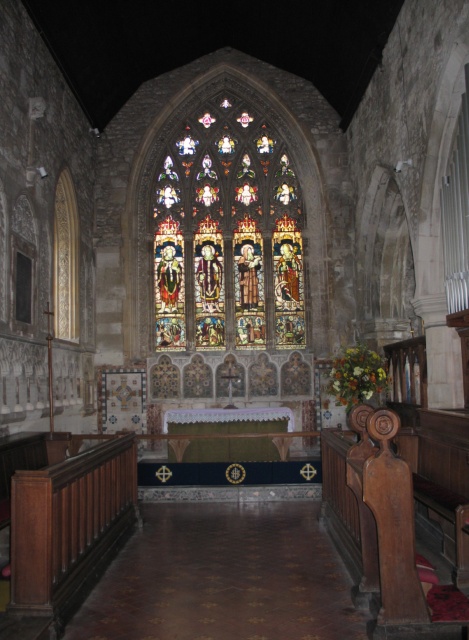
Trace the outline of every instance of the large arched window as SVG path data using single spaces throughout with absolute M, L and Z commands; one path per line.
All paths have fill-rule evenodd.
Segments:
M 78 341 L 79 335 L 79 229 L 77 203 L 73 183 L 69 171 L 64 169 L 58 180 L 55 197 L 54 241 L 54 321 L 56 338 L 71 341 Z
M 228 349 L 242 350 L 271 348 L 284 349 L 306 347 L 305 300 L 302 229 L 304 225 L 301 190 L 287 143 L 274 125 L 245 100 L 227 92 L 218 95 L 191 113 L 168 137 L 156 168 L 153 196 L 155 350 L 181 350 L 192 344 L 198 351 Z

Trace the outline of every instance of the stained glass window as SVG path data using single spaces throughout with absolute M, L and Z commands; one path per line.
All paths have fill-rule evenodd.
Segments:
M 200 222 L 194 241 L 194 251 L 196 323 L 196 346 L 200 349 L 220 349 L 225 348 L 225 299 L 223 251 L 223 237 L 217 222 L 208 216 Z
M 262 236 L 254 220 L 246 215 L 243 219 L 239 219 L 234 233 L 235 295 L 236 330 L 236 346 L 241 349 L 265 348 L 266 344 L 265 301 L 263 252 L 263 241 Z
M 185 309 L 184 247 L 183 236 L 180 230 L 180 225 L 169 216 L 159 224 L 154 237 L 154 283 L 156 310 L 155 337 L 155 350 L 181 350 L 186 348 Z
M 182 156 L 193 155 L 196 153 L 196 148 L 199 143 L 199 140 L 194 140 L 188 131 L 187 131 L 183 138 L 176 142 L 176 146 L 179 150 L 179 154 Z
M 155 167 L 155 180 L 152 194 L 154 250 L 155 350 L 232 350 L 305 348 L 307 344 L 306 299 L 304 266 L 302 192 L 292 153 L 276 122 L 266 120 L 264 110 L 233 94 L 217 94 L 206 100 L 206 104 L 184 111 L 184 124 L 175 117 L 167 126 L 165 141 Z
M 298 229 L 294 220 L 285 215 L 277 220 L 273 240 L 274 285 L 276 321 L 275 334 L 275 340 L 277 348 L 291 348 L 297 346 L 305 346 L 304 293 L 304 281 L 302 239 L 301 233 Z

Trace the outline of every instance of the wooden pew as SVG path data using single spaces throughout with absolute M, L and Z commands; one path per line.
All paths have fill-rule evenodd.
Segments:
M 105 442 L 61 463 L 39 470 L 17 470 L 12 478 L 11 557 L 11 601 L 8 607 L 9 615 L 50 617 L 59 635 L 64 624 L 74 612 L 132 531 L 138 518 L 137 501 L 137 455 L 135 434 L 128 434 Z
M 398 414 L 385 408 L 369 412 L 366 418 L 368 438 L 363 433 L 355 445 L 348 435 L 333 430 L 322 434 L 323 454 L 323 482 L 327 485 L 324 512 L 326 525 L 346 564 L 350 545 L 344 544 L 346 530 L 353 541 L 356 537 L 356 529 L 348 526 L 354 521 L 350 519 L 350 503 L 343 499 L 346 493 L 341 485 L 347 479 L 349 492 L 356 503 L 359 520 L 364 517 L 368 522 L 358 524 L 359 550 L 363 556 L 361 577 L 364 581 L 378 569 L 380 592 L 370 599 L 370 611 L 375 619 L 369 622 L 368 637 L 373 640 L 406 640 L 413 638 L 447 640 L 464 638 L 465 621 L 449 620 L 444 622 L 432 621 L 432 613 L 427 602 L 427 591 L 439 578 L 435 575 L 428 581 L 428 569 L 416 567 L 423 560 L 416 553 L 414 522 L 414 503 L 412 473 L 408 464 L 394 453 L 393 442 L 401 426 Z M 343 447 L 347 474 L 342 473 L 339 453 Z M 337 528 L 341 532 L 339 536 L 333 531 L 342 516 L 345 522 Z M 370 512 L 376 524 L 375 530 L 369 526 Z M 331 508 L 329 504 L 342 505 L 342 509 Z M 369 511 L 360 506 L 362 501 Z M 350 415 L 350 424 L 355 423 Z M 366 449 L 371 454 L 366 457 Z
M 400 427 L 399 417 L 394 411 L 387 409 L 378 409 L 368 416 L 366 426 L 369 435 L 374 442 L 379 443 L 379 450 L 374 452 L 364 462 L 352 459 L 348 460 L 349 469 L 362 489 L 362 499 L 373 513 L 377 525 L 381 595 L 381 607 L 377 620 L 377 628 L 390 628 L 406 625 L 423 625 L 430 624 L 431 619 L 429 610 L 418 574 L 415 561 L 416 555 L 414 525 L 414 511 L 412 477 L 411 471 L 407 463 L 395 455 L 390 446 Z
M 362 488 L 361 483 L 354 470 L 355 466 L 362 466 L 367 459 L 378 450 L 369 437 L 366 427 L 367 418 L 376 410 L 370 405 L 364 404 L 353 408 L 349 415 L 349 422 L 352 430 L 358 434 L 358 442 L 349 448 L 346 455 L 347 466 L 346 479 L 347 485 L 353 492 L 357 500 L 359 516 L 360 536 L 362 567 L 362 574 L 359 584 L 352 589 L 352 600 L 356 608 L 375 607 L 379 597 L 380 587 L 377 532 L 375 519 L 371 511 L 362 499 Z

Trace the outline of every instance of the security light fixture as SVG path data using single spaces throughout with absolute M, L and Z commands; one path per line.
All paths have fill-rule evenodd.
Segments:
M 400 173 L 405 166 L 409 166 L 409 168 L 413 164 L 411 159 L 407 159 L 409 160 L 402 160 L 398 161 L 394 169 L 394 170 L 396 173 Z

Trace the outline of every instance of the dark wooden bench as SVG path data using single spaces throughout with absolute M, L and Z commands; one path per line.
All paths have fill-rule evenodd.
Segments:
M 430 511 L 442 517 L 454 527 L 455 556 L 454 561 L 453 580 L 458 587 L 469 587 L 469 498 L 454 492 L 416 473 L 413 473 L 413 495 L 416 500 L 427 507 Z

